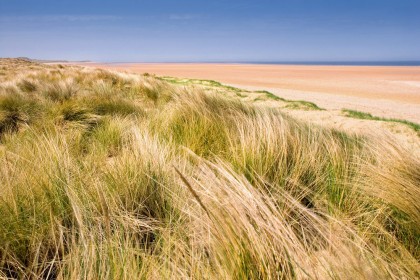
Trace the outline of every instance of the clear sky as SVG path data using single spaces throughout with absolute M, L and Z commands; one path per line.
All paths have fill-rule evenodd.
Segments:
M 119 1 L 97 0 L 0 0 L 0 57 L 26 56 L 30 58 L 108 61 L 285 61 L 347 61 L 420 60 L 420 0 L 254 0 L 233 0 L 229 1 L 215 0 L 123 0 Z

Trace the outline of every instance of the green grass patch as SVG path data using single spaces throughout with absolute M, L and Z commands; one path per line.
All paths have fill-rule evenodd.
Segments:
M 255 91 L 256 93 L 260 93 L 265 94 L 265 95 L 267 98 L 279 101 L 283 101 L 285 102 L 289 101 L 272 93 L 268 91 L 264 90 L 258 90 L 260 91 Z
M 405 120 L 392 118 L 386 118 L 374 116 L 372 114 L 364 112 L 353 110 L 347 109 L 343 109 L 342 112 L 343 112 L 345 116 L 360 119 L 373 120 L 389 122 L 393 122 L 405 124 L 413 129 L 417 132 L 420 132 L 420 124 L 419 124 Z
M 169 77 L 165 76 L 163 77 L 159 77 L 158 79 L 175 84 L 182 84 L 186 85 L 188 84 L 199 85 L 222 88 L 230 91 L 239 92 L 250 92 L 236 87 L 225 85 L 219 82 L 213 80 L 193 79 L 185 78 L 181 78 Z
M 322 108 L 321 108 L 315 104 L 316 103 L 300 100 L 291 100 L 280 97 L 268 91 L 264 90 L 260 90 L 255 92 L 265 94 L 266 97 L 273 100 L 286 102 L 287 103 L 286 108 L 290 109 L 305 110 L 326 110 Z
M 286 105 L 286 108 L 292 109 L 303 110 L 326 110 L 319 107 L 314 103 L 306 101 L 300 100 L 296 100 L 298 101 L 286 101 L 290 104 Z

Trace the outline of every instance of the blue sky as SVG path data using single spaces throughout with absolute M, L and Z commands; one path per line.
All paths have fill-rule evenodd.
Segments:
M 214 0 L 158 0 L 146 1 L 123 0 L 119 1 L 97 0 L 0 0 L 0 57 L 26 56 L 30 58 L 108 61 L 144 61 L 148 62 L 171 61 L 351 61 L 420 60 L 420 0 L 287 0 L 230 1 Z

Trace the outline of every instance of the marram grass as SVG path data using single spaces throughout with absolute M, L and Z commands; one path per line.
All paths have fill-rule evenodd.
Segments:
M 387 138 L 371 136 L 358 137 L 339 131 L 309 126 L 284 115 L 278 110 L 254 106 L 189 87 L 179 88 L 152 77 L 67 66 L 49 66 L 10 60 L 1 60 L 4 74 L 0 81 L 0 266 L 0 278 L 37 279 L 419 279 L 420 239 L 420 163 L 419 158 Z

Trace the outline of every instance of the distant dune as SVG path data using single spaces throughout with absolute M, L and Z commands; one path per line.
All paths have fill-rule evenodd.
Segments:
M 365 111 L 382 117 L 401 118 L 420 123 L 420 67 L 416 66 L 354 66 L 278 65 L 228 64 L 217 64 L 141 63 L 107 64 L 90 63 L 88 65 L 107 69 L 124 70 L 139 73 L 151 73 L 161 76 L 169 76 L 216 80 L 223 83 L 253 90 L 262 89 L 268 90 L 281 97 L 295 99 L 301 99 L 313 102 L 327 109 L 338 109 L 347 108 Z

